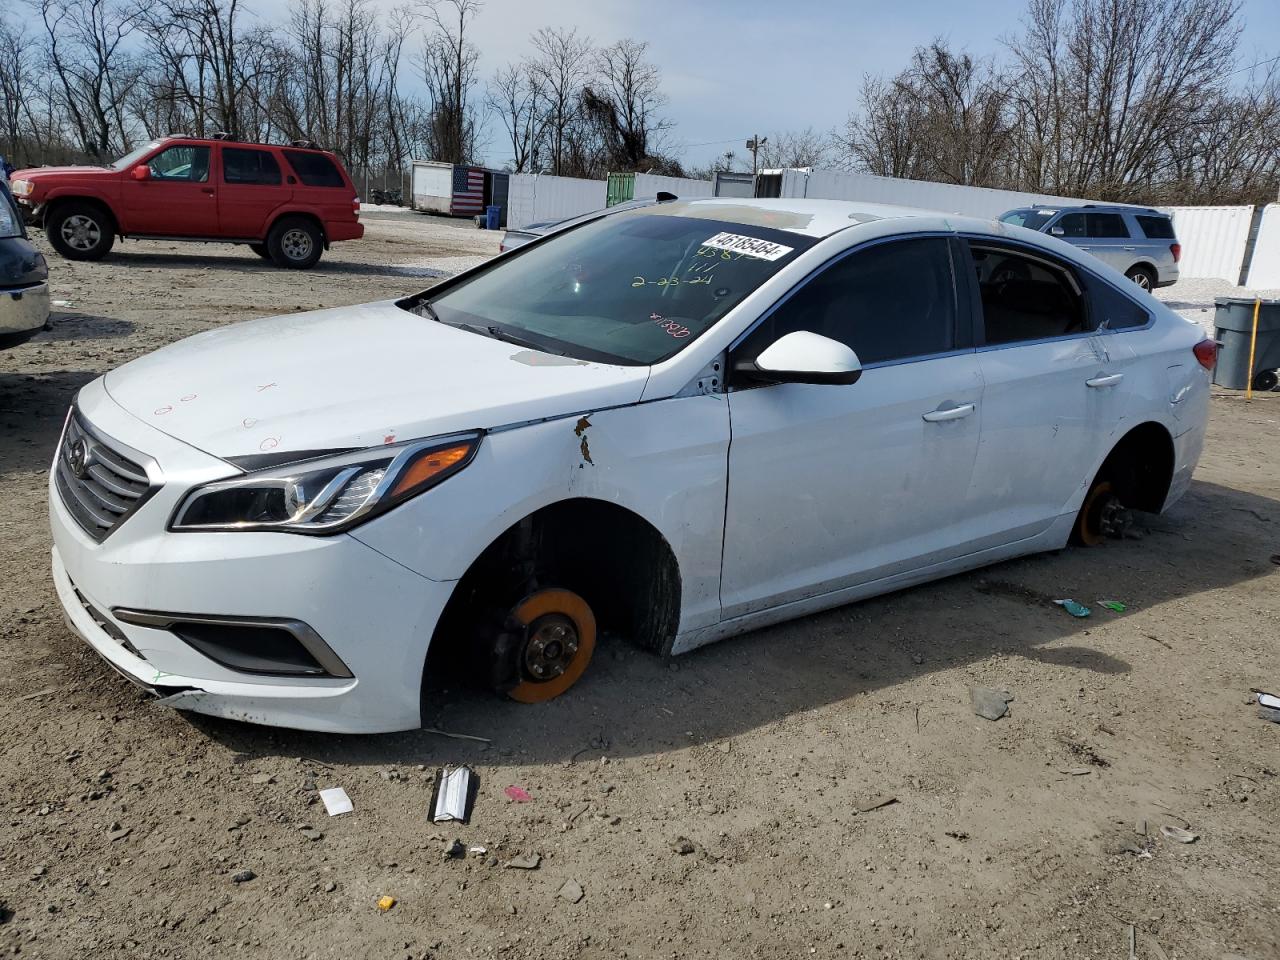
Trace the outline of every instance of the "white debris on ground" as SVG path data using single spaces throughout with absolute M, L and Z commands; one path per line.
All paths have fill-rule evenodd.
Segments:
M 1214 333 L 1215 298 L 1234 297 L 1271 299 L 1280 298 L 1280 289 L 1252 289 L 1234 284 L 1224 279 L 1206 278 L 1191 279 L 1181 279 L 1171 286 L 1160 288 L 1154 291 L 1155 296 L 1180 315 L 1200 325 L 1211 337 Z

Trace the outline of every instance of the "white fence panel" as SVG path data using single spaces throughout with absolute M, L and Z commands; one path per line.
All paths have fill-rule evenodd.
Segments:
M 412 205 L 414 209 L 447 215 L 451 212 L 453 165 L 441 162 L 415 160 L 413 164 L 412 185 Z
M 1256 289 L 1280 289 L 1280 203 L 1273 203 L 1264 207 L 1254 248 L 1249 272 L 1246 282 L 1247 286 Z
M 654 199 L 659 191 L 665 191 L 673 194 L 682 200 L 700 197 L 710 197 L 714 195 L 713 183 L 709 180 L 699 180 L 641 173 L 636 173 L 633 199 Z
M 1179 278 L 1222 278 L 1236 285 L 1239 281 L 1254 209 L 1252 205 L 1235 206 L 1161 207 L 1172 215 L 1178 240 L 1182 248 L 1179 270 Z
M 606 204 L 607 185 L 605 181 L 532 174 L 511 174 L 509 180 L 507 226 L 511 229 L 518 229 L 533 222 L 557 221 L 603 208 Z
M 1013 208 L 1027 206 L 1076 205 L 1092 201 L 1049 195 L 831 171 L 790 169 L 783 171 L 781 196 L 850 200 L 898 205 L 934 210 L 961 215 L 992 219 Z

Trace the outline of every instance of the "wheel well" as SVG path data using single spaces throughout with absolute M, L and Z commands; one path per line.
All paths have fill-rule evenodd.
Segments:
M 662 534 L 642 517 L 613 503 L 580 497 L 546 506 L 511 526 L 482 552 L 459 581 L 434 632 L 430 656 L 456 661 L 469 645 L 482 642 L 485 629 L 500 623 L 510 609 L 535 588 L 557 586 L 579 593 L 592 608 L 600 632 L 617 634 L 648 650 L 661 653 L 668 651 L 679 623 L 681 583 L 675 554 Z
M 46 223 L 53 214 L 62 207 L 68 204 L 80 204 L 93 206 L 105 213 L 110 222 L 113 232 L 120 234 L 119 224 L 111 207 L 104 201 L 98 198 L 82 196 L 60 196 L 48 201 L 42 216 L 42 223 Z
M 1157 270 L 1153 264 L 1146 262 L 1134 263 L 1127 272 L 1131 273 L 1135 271 L 1140 270 L 1146 273 L 1154 279 L 1158 276 Z
M 1131 508 L 1154 513 L 1159 512 L 1165 501 L 1173 476 L 1175 456 L 1173 442 L 1168 430 L 1159 423 L 1147 422 L 1132 429 L 1117 443 L 1100 468 L 1098 478 L 1109 480 L 1122 503 Z
M 317 230 L 326 249 L 328 245 L 327 237 L 323 223 L 320 218 L 313 214 L 304 212 L 287 212 L 279 215 L 271 222 L 267 230 L 267 238 L 280 222 L 288 220 L 303 220 L 312 224 Z

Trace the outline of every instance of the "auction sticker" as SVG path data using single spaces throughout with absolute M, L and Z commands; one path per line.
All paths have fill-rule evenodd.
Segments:
M 701 243 L 704 247 L 739 253 L 745 256 L 771 261 L 775 261 L 792 252 L 794 248 L 758 238 L 722 232 Z

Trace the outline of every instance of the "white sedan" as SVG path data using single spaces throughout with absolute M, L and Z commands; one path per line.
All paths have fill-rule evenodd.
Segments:
M 54 581 L 71 624 L 113 667 L 175 707 L 270 724 L 329 731 L 388 732 L 419 725 L 424 676 L 447 657 L 496 690 L 530 703 L 559 695 L 585 675 L 599 634 L 609 631 L 659 655 L 677 654 L 744 631 L 1009 558 L 1121 533 L 1130 509 L 1161 512 L 1185 493 L 1203 444 L 1214 343 L 1098 260 L 1053 237 L 993 222 L 843 201 L 675 201 L 591 218 L 406 299 L 228 325 L 159 350 L 86 385 L 70 412 L 50 480 Z

